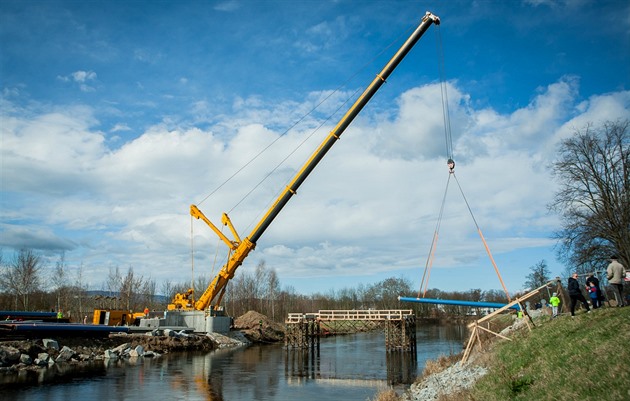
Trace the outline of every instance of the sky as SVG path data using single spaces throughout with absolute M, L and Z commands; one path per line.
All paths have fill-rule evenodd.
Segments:
M 194 203 L 219 228 L 222 214 L 227 213 L 241 238 L 246 237 L 300 167 L 429 11 L 438 16 L 442 24 L 431 26 L 270 225 L 236 274 L 253 271 L 260 262 L 275 270 L 282 287 L 304 294 L 323 293 L 377 283 L 389 277 L 407 278 L 418 291 L 427 265 L 431 265 L 428 287 L 448 291 L 502 289 L 499 275 L 511 293 L 522 290 L 531 267 L 544 260 L 555 277 L 567 268 L 556 257 L 559 217 L 547 211 L 558 185 L 550 171 L 559 143 L 587 125 L 630 118 L 630 3 L 623 0 L 406 1 L 346 0 L 109 1 L 1 0 L 0 5 L 0 156 L 1 160 L 0 247 L 5 265 L 22 249 L 32 249 L 42 256 L 43 272 L 51 272 L 62 254 L 68 271 L 91 289 L 103 289 L 109 272 L 116 268 L 156 282 L 185 283 L 195 276 L 215 277 L 228 252 L 205 222 L 190 218 L 189 207 Z M 445 163 L 451 154 L 456 163 L 454 181 Z M 498 276 L 476 228 L 480 229 L 498 270 Z M 429 254 L 435 231 L 440 233 L 431 263 Z

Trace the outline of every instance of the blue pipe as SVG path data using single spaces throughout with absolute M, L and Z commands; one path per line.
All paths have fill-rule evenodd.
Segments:
M 4 323 L 0 322 L 0 327 L 9 329 L 14 331 L 25 332 L 38 332 L 42 331 L 59 333 L 68 332 L 90 332 L 99 333 L 122 332 L 129 332 L 129 328 L 122 326 L 93 325 L 89 325 L 70 323 L 56 323 L 10 322 Z
M 507 304 L 498 303 L 490 302 L 482 302 L 459 300 L 432 299 L 424 298 L 419 298 L 403 297 L 399 296 L 397 300 L 404 302 L 426 303 L 433 304 L 439 304 L 452 305 L 463 306 L 478 307 L 483 308 L 483 307 L 500 309 L 506 306 Z M 520 310 L 518 303 L 509 307 L 511 309 Z
M 41 312 L 19 311 L 6 311 L 2 310 L 4 311 L 0 311 L 0 318 L 5 318 L 9 317 L 14 318 L 19 317 L 24 318 L 28 317 L 29 318 L 56 318 L 57 314 L 56 312 Z

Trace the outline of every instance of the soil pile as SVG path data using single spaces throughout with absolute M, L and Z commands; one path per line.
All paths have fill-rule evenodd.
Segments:
M 264 343 L 279 342 L 284 340 L 285 332 L 284 326 L 274 322 L 268 317 L 255 311 L 248 311 L 248 312 L 234 320 L 234 328 L 241 331 L 252 342 Z

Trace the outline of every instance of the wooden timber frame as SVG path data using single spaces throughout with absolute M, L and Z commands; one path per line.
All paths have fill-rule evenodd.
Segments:
M 385 333 L 386 351 L 407 351 L 414 352 L 416 348 L 416 317 L 412 310 L 321 310 L 315 313 L 290 313 L 285 321 L 286 328 L 285 347 L 290 348 L 319 348 L 321 337 L 330 334 L 340 334 L 353 333 L 372 330 L 382 327 Z
M 566 299 L 559 277 L 521 296 L 516 298 L 501 308 L 468 325 L 471 334 L 462 359 L 462 363 L 466 362 L 475 344 L 478 343 L 481 345 L 480 330 L 491 334 L 497 337 L 510 341 L 510 338 L 495 332 L 489 329 L 489 320 L 518 304 L 530 332 L 534 324 L 531 318 L 523 304 L 529 299 L 539 294 L 541 290 L 552 288 L 555 282 L 556 287 L 556 291 L 561 298 L 563 304 L 566 304 Z M 483 322 L 488 322 L 488 327 L 481 326 Z

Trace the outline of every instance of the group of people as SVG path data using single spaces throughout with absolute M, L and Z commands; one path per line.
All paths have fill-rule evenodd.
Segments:
M 625 306 L 624 292 L 623 288 L 625 276 L 626 275 L 624 266 L 618 262 L 618 257 L 614 254 L 610 259 L 610 263 L 607 268 L 607 278 L 609 283 L 613 288 L 616 301 L 618 307 Z M 578 281 L 578 273 L 574 272 L 568 280 L 568 289 L 570 300 L 570 308 L 571 316 L 575 316 L 575 307 L 580 301 L 588 313 L 591 309 L 581 290 L 581 286 Z M 591 301 L 592 308 L 595 309 L 602 306 L 605 298 L 600 288 L 599 279 L 592 272 L 586 279 L 586 290 Z M 556 294 L 549 299 L 553 309 L 553 315 L 557 317 L 557 307 L 560 301 Z M 554 302 L 556 304 L 554 309 Z

